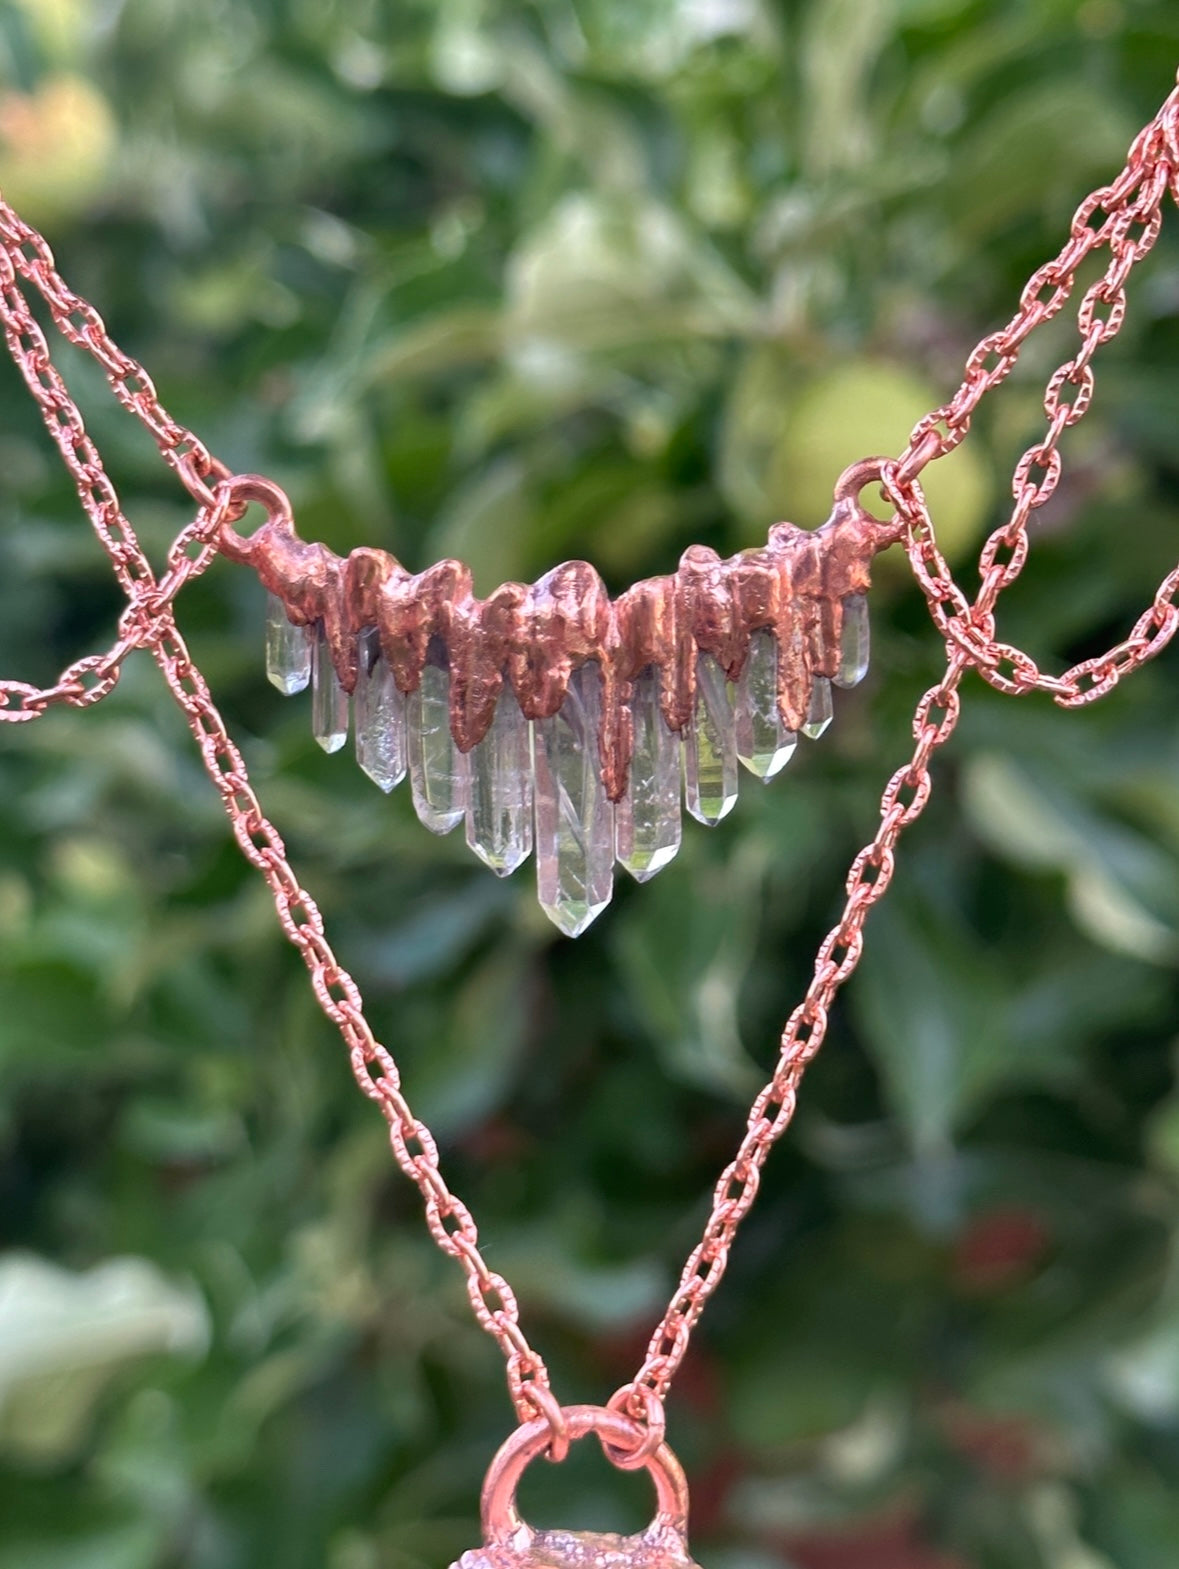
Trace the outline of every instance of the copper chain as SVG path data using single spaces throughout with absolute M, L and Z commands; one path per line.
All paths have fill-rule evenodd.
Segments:
M 511 1395 L 522 1420 L 542 1413 L 559 1425 L 559 1409 L 551 1393 L 547 1368 L 520 1330 L 517 1304 L 509 1284 L 483 1260 L 472 1215 L 445 1184 L 431 1131 L 415 1117 L 401 1091 L 399 1071 L 390 1053 L 372 1036 L 358 988 L 334 954 L 324 932 L 322 915 L 290 866 L 282 839 L 260 808 L 241 757 L 175 623 L 170 603 L 183 583 L 210 565 L 221 527 L 240 513 L 233 480 L 199 442 L 166 414 L 144 370 L 114 347 L 97 312 L 71 292 L 59 277 L 47 242 L 0 199 L 0 318 L 8 347 L 75 482 L 82 504 L 128 598 L 117 642 L 106 653 L 77 660 L 52 687 L 39 688 L 14 680 L 0 681 L 0 721 L 21 722 L 36 719 L 55 703 L 89 707 L 112 691 L 128 652 L 139 646 L 151 652 L 198 742 L 206 771 L 219 791 L 240 849 L 269 885 L 282 929 L 304 959 L 318 1004 L 344 1038 L 357 1084 L 385 1115 L 397 1163 L 422 1192 L 429 1229 L 440 1247 L 464 1267 L 474 1314 L 506 1354 Z M 51 361 L 47 344 L 17 281 L 20 276 L 44 296 L 54 320 L 71 342 L 88 350 L 102 366 L 120 402 L 140 418 L 200 505 L 197 517 L 173 542 L 164 575 L 157 581 L 75 405 Z M 205 482 L 206 476 L 219 476 L 213 490 Z
M 1179 201 L 1179 87 L 1134 141 L 1121 174 L 1078 207 L 1063 251 L 1029 280 L 1012 321 L 976 346 L 954 399 L 919 422 L 901 458 L 856 465 L 857 483 L 877 480 L 893 506 L 912 566 L 946 646 L 946 671 L 916 705 L 913 753 L 883 790 L 879 828 L 849 868 L 843 913 L 820 946 L 806 995 L 785 1024 L 776 1071 L 753 1103 L 739 1149 L 717 1183 L 703 1238 L 690 1256 L 638 1374 L 610 1402 L 642 1426 L 635 1450 L 617 1462 L 635 1465 L 656 1446 L 663 1432 L 662 1403 L 705 1305 L 722 1278 L 737 1229 L 753 1204 L 767 1155 L 792 1121 L 800 1079 L 826 1036 L 832 1002 L 859 962 L 866 916 L 890 885 L 901 832 L 920 817 L 931 793 L 930 760 L 957 726 L 961 677 L 972 668 L 998 690 L 1018 695 L 1045 690 L 1064 708 L 1093 702 L 1166 645 L 1179 627 L 1179 566 L 1168 575 L 1126 639 L 1103 655 L 1080 663 L 1058 678 L 1044 675 L 1026 652 L 995 639 L 995 603 L 1026 563 L 1031 515 L 1052 495 L 1061 474 L 1060 438 L 1085 412 L 1093 395 L 1093 355 L 1123 324 L 1126 277 L 1157 240 L 1167 190 Z M 246 493 L 194 435 L 167 415 L 145 370 L 113 344 L 97 311 L 64 285 L 45 240 L 0 199 L 0 317 L 9 349 L 73 478 L 87 514 L 129 600 L 113 648 L 72 663 L 51 688 L 0 680 L 0 722 L 32 721 L 56 703 L 88 708 L 114 689 L 124 658 L 136 647 L 150 651 L 193 731 L 242 853 L 269 884 L 282 929 L 305 961 L 317 1002 L 342 1035 L 357 1084 L 385 1115 L 395 1159 L 422 1194 L 428 1227 L 439 1247 L 463 1268 L 475 1317 L 506 1355 L 509 1390 L 521 1421 L 542 1415 L 552 1423 L 554 1457 L 566 1439 L 547 1368 L 522 1332 L 514 1293 L 481 1255 L 475 1221 L 441 1175 L 436 1143 L 403 1096 L 397 1064 L 366 1023 L 359 988 L 331 951 L 318 908 L 294 875 L 279 834 L 264 816 L 237 750 L 176 626 L 171 602 L 184 583 L 210 565 L 221 528 L 240 515 Z M 1107 249 L 1106 272 L 1083 294 L 1077 311 L 1080 347 L 1050 378 L 1043 401 L 1048 430 L 1015 465 L 1011 516 L 987 538 L 980 557 L 981 587 L 970 601 L 941 557 L 919 482 L 920 471 L 962 441 L 981 398 L 1010 374 L 1031 331 L 1064 309 L 1086 257 Z M 59 331 L 99 362 L 120 403 L 142 422 L 199 507 L 195 520 L 173 541 L 164 573 L 156 579 L 24 297 L 22 281 L 41 294 Z
M 1019 309 L 1006 327 L 985 337 L 968 358 L 965 379 L 951 402 L 920 420 L 899 460 L 858 465 L 864 480 L 874 473 L 897 512 L 911 564 L 946 643 L 947 663 L 943 677 L 922 696 L 913 718 L 914 752 L 884 788 L 879 829 L 851 864 L 843 913 L 820 946 L 806 995 L 785 1024 L 775 1074 L 753 1102 L 742 1143 L 718 1182 L 703 1238 L 686 1262 L 670 1306 L 652 1339 L 637 1382 L 664 1395 L 686 1352 L 692 1329 L 723 1275 L 736 1230 L 756 1197 L 761 1171 L 770 1150 L 792 1121 L 800 1078 L 826 1036 L 831 1004 L 860 961 L 866 917 L 892 881 L 895 848 L 903 830 L 919 817 L 931 794 L 930 758 L 954 731 L 959 715 L 959 684 L 969 667 L 1006 693 L 1048 689 L 1062 706 L 1077 706 L 1102 696 L 1124 675 L 1161 651 L 1179 626 L 1179 566 L 1165 579 L 1128 639 L 1100 658 L 1084 661 L 1059 678 L 1044 677 L 1024 652 L 994 640 L 994 606 L 999 593 L 1018 577 L 1027 557 L 1029 518 L 1051 495 L 1061 474 L 1060 436 L 1086 412 L 1093 390 L 1092 356 L 1119 331 L 1125 312 L 1125 281 L 1133 265 L 1150 251 L 1160 230 L 1162 201 L 1179 168 L 1179 87 L 1131 146 L 1125 168 L 1114 182 L 1090 195 L 1074 214 L 1069 241 L 1055 260 L 1038 269 L 1023 290 Z M 949 452 L 964 438 L 980 399 L 1009 375 L 1030 332 L 1062 309 L 1073 291 L 1077 270 L 1088 255 L 1104 246 L 1111 252 L 1105 274 L 1083 294 L 1078 313 L 1082 347 L 1051 376 L 1043 402 L 1049 430 L 1015 465 L 1011 516 L 985 541 L 980 558 L 981 587 L 972 603 L 960 589 L 939 552 L 917 475 L 928 463 Z

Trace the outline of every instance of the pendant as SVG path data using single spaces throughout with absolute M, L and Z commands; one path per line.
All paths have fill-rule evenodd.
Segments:
M 266 674 L 286 696 L 312 686 L 312 733 L 326 752 L 342 749 L 353 721 L 358 765 L 384 791 L 408 775 L 415 812 L 426 829 L 443 835 L 464 824 L 468 846 L 496 875 L 508 876 L 535 851 L 538 898 L 548 917 L 568 936 L 581 934 L 612 899 L 616 863 L 642 883 L 671 862 L 680 847 L 684 812 L 709 827 L 721 822 L 736 803 L 740 766 L 764 784 L 786 768 L 801 739 L 818 740 L 832 720 L 832 689 L 858 685 L 868 670 L 870 564 L 893 536 L 860 507 L 852 490 L 838 491 L 833 516 L 815 531 L 777 523 L 764 546 L 723 559 L 707 546 L 690 546 L 675 573 L 638 582 L 614 600 L 590 563 L 566 562 L 532 585 L 505 583 L 484 601 L 473 596 L 469 569 L 451 560 L 412 575 L 387 553 L 362 547 L 345 559 L 297 536 L 287 500 L 269 487 L 267 522 L 248 538 L 227 527 L 220 549 L 254 568 L 268 592 Z
M 554 1436 L 548 1420 L 540 1419 L 520 1427 L 502 1446 L 488 1470 L 482 1494 L 483 1546 L 465 1552 L 451 1569 L 587 1569 L 695 1569 L 687 1544 L 688 1490 L 682 1467 L 665 1442 L 642 1461 L 656 1488 L 656 1514 L 645 1530 L 630 1536 L 615 1533 L 534 1529 L 521 1518 L 516 1505 L 517 1488 L 528 1465 L 548 1449 Z M 608 1457 L 633 1449 L 636 1428 L 625 1416 L 602 1407 L 579 1406 L 564 1408 L 562 1414 L 568 1439 L 574 1441 L 595 1433 Z

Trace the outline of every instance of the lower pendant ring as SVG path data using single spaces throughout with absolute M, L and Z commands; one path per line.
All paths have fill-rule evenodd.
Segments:
M 516 1509 L 516 1491 L 528 1465 L 547 1451 L 552 1441 L 553 1427 L 544 1417 L 520 1426 L 503 1444 L 489 1466 L 482 1494 L 482 1525 L 487 1542 L 513 1540 L 532 1533 Z M 560 1408 L 570 1443 L 595 1433 L 612 1463 L 618 1466 L 617 1454 L 630 1458 L 636 1454 L 635 1435 L 643 1429 L 623 1413 L 599 1406 L 574 1406 Z M 667 1443 L 663 1441 L 633 1469 L 645 1468 L 651 1477 L 656 1491 L 656 1522 L 686 1536 L 688 1513 L 688 1489 L 682 1467 Z

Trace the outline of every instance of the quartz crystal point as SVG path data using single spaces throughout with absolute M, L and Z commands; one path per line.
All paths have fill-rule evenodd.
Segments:
M 819 739 L 832 721 L 833 714 L 831 684 L 827 677 L 815 676 L 806 721 L 803 725 L 801 733 L 811 739 Z
M 692 720 L 685 730 L 684 753 L 686 800 L 688 811 L 702 823 L 712 825 L 720 821 L 732 808 L 736 800 L 738 787 L 738 771 L 734 716 L 731 691 L 721 666 L 712 655 L 700 654 L 697 659 L 695 708 Z
M 546 914 L 567 936 L 580 936 L 611 899 L 613 890 L 614 812 L 601 779 L 598 744 L 601 718 L 601 675 L 597 662 L 587 662 L 573 671 L 563 704 L 556 715 L 533 724 L 537 875 L 539 901 Z
M 467 844 L 499 876 L 509 875 L 528 857 L 532 846 L 532 763 L 530 725 L 522 714 L 513 689 L 506 681 L 499 696 L 492 725 L 483 739 L 468 753 L 468 795 L 465 814 Z
M 869 667 L 870 641 L 870 627 L 867 595 L 856 595 L 845 598 L 842 603 L 842 625 L 839 668 L 834 683 L 841 688 L 852 688 L 864 679 Z
M 637 881 L 646 882 L 673 859 L 681 843 L 681 745 L 679 736 L 668 728 L 660 709 L 660 679 L 655 667 L 647 667 L 634 682 L 631 708 L 633 719 L 633 751 L 626 794 L 615 806 L 615 846 L 618 860 Z
M 349 697 L 341 686 L 332 662 L 328 642 L 321 622 L 317 627 L 313 647 L 312 670 L 312 727 L 315 740 L 329 754 L 341 749 L 347 740 L 349 721 Z
M 289 620 L 282 600 L 270 593 L 267 598 L 266 633 L 266 671 L 268 679 L 282 693 L 289 696 L 305 690 L 311 678 L 312 651 L 310 631 L 306 626 L 296 626 Z
M 449 697 L 450 683 L 449 670 L 428 662 L 422 669 L 418 687 L 406 698 L 407 755 L 414 807 L 420 822 L 437 835 L 448 833 L 465 817 L 468 767 L 467 759 L 458 749 L 450 729 Z
M 356 756 L 359 766 L 382 790 L 389 792 L 404 778 L 407 768 L 405 698 L 397 687 L 391 670 L 381 653 L 379 639 L 375 629 L 370 629 L 361 635 L 355 701 Z
M 762 629 L 752 633 L 748 655 L 737 682 L 735 698 L 735 727 L 737 756 L 746 769 L 767 782 L 788 763 L 797 746 L 797 735 L 787 728 L 781 716 L 778 701 L 778 642 L 770 630 Z

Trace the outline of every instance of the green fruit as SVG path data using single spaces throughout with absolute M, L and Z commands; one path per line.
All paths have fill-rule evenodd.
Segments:
M 105 181 L 115 149 L 117 132 L 112 112 L 103 94 L 85 78 L 64 71 L 44 78 L 32 94 L 10 91 L 0 96 L 0 186 L 9 202 L 34 223 L 46 224 L 79 213 L 90 205 Z
M 842 470 L 864 456 L 900 454 L 918 420 L 939 403 L 939 393 L 906 368 L 878 360 L 860 359 L 841 363 L 812 378 L 795 397 L 785 415 L 782 432 L 768 456 L 763 485 L 770 514 L 812 526 L 822 522 L 831 510 L 832 490 Z M 926 469 L 922 478 L 940 546 L 949 560 L 961 558 L 980 535 L 990 497 L 989 474 L 975 444 L 968 442 Z M 887 515 L 878 497 L 868 491 L 863 498 L 871 510 Z

